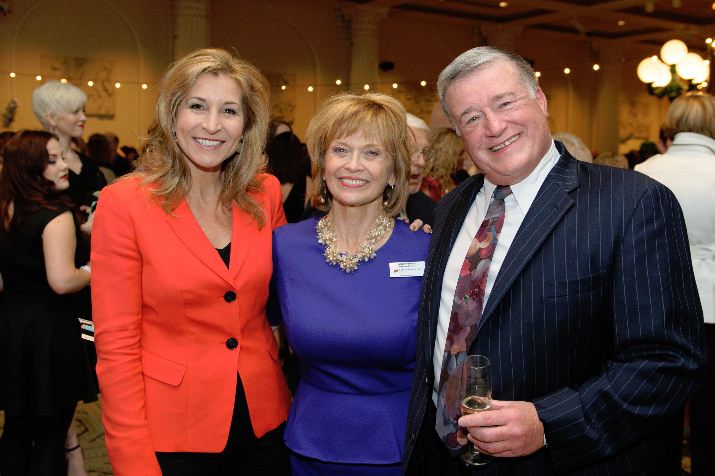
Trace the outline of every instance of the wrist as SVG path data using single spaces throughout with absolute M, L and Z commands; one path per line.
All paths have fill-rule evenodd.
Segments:
M 86 271 L 90 276 L 91 278 L 91 268 L 90 264 L 87 264 L 82 266 L 78 269 Z

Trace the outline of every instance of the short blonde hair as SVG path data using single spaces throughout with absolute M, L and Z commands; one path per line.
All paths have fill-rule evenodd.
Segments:
M 670 129 L 675 134 L 682 132 L 689 132 L 701 134 L 715 139 L 715 98 L 709 94 L 701 92 L 693 92 L 681 96 L 675 99 L 671 105 L 666 115 L 665 122 L 663 126 Z
M 574 134 L 567 132 L 557 132 L 552 134 L 552 138 L 563 143 L 569 153 L 578 160 L 591 163 L 593 162 L 593 156 L 589 149 L 579 137 Z
M 47 115 L 50 114 L 56 117 L 63 113 L 68 113 L 76 111 L 82 108 L 87 103 L 87 96 L 82 90 L 72 84 L 51 80 L 36 88 L 32 94 L 32 107 L 33 111 L 45 130 L 50 131 L 52 127 L 47 120 Z
M 260 205 L 249 194 L 263 190 L 262 182 L 257 175 L 264 170 L 265 160 L 262 154 L 264 148 L 269 119 L 269 87 L 267 81 L 257 68 L 221 49 L 199 49 L 185 56 L 170 66 L 163 77 L 155 111 L 157 119 L 150 129 L 145 153 L 140 158 L 137 173 L 142 176 L 144 185 L 149 185 L 153 196 L 169 214 L 184 199 L 190 188 L 191 173 L 175 140 L 175 122 L 178 108 L 199 77 L 204 74 L 225 75 L 237 81 L 242 91 L 242 104 L 245 121 L 241 144 L 236 153 L 222 163 L 222 177 L 223 185 L 220 199 L 228 209 L 233 201 L 251 216 L 261 228 L 265 222 L 265 215 Z
M 406 122 L 406 110 L 399 101 L 389 96 L 378 93 L 341 93 L 328 98 L 321 106 L 310 122 L 305 135 L 307 148 L 311 156 L 313 180 L 320 186 L 314 187 L 312 206 L 323 211 L 329 210 L 332 204 L 332 197 L 327 196 L 325 203 L 321 203 L 321 194 L 324 189 L 326 151 L 333 140 L 349 136 L 359 131 L 363 132 L 365 136 L 378 141 L 384 146 L 393 163 L 395 185 L 384 208 L 385 215 L 394 216 L 403 208 L 409 194 L 409 176 L 411 165 L 411 152 L 414 148 L 414 137 Z
M 593 163 L 603 165 L 619 168 L 628 169 L 629 167 L 628 161 L 624 155 L 611 152 L 605 152 L 598 155 L 593 161 Z

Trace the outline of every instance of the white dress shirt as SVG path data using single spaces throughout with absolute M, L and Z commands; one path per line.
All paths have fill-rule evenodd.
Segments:
M 709 324 L 715 324 L 715 194 L 712 189 L 715 182 L 715 139 L 696 133 L 682 132 L 675 135 L 674 141 L 665 154 L 657 155 L 636 166 L 635 170 L 643 173 L 666 185 L 675 195 L 682 208 L 687 228 L 694 273 L 703 310 L 704 321 Z
M 466 216 L 449 257 L 443 278 L 433 360 L 435 376 L 433 398 L 435 405 L 437 404 L 437 393 L 446 339 L 457 281 L 468 249 L 483 221 L 496 186 L 485 179 L 483 187 L 477 195 Z M 512 242 L 524 218 L 548 174 L 561 156 L 552 141 L 551 147 L 532 173 L 522 181 L 511 186 L 512 195 L 505 197 L 505 220 L 497 244 L 488 273 L 483 302 L 487 302 L 496 277 Z

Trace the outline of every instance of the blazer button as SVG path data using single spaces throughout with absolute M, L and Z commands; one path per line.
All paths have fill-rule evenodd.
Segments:
M 233 350 L 237 348 L 238 346 L 238 342 L 236 338 L 230 337 L 232 338 L 227 339 L 226 344 L 227 348 L 231 350 Z
M 235 301 L 236 297 L 236 293 L 232 291 L 229 291 L 224 294 L 224 300 L 228 303 Z

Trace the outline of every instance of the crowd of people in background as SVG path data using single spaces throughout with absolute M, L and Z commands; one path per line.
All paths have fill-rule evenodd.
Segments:
M 73 85 L 50 80 L 32 92 L 32 107 L 43 131 L 0 132 L 0 407 L 6 414 L 0 442 L 0 475 L 86 475 L 73 417 L 78 401 L 95 402 L 101 392 L 107 451 L 115 475 L 174 475 L 225 474 L 236 467 L 251 474 L 341 475 L 470 474 L 453 456 L 468 445 L 495 456 L 483 474 L 548 474 L 553 470 L 666 474 L 679 470 L 685 420 L 690 430 L 693 475 L 712 469 L 714 370 L 703 370 L 706 352 L 715 356 L 715 207 L 709 189 L 715 181 L 715 103 L 708 93 L 688 93 L 673 101 L 655 142 L 646 141 L 637 152 L 597 151 L 571 132 L 548 132 L 545 97 L 528 64 L 508 51 L 483 46 L 464 53 L 440 75 L 440 100 L 452 127 L 433 128 L 392 97 L 378 93 L 340 94 L 327 98 L 311 120 L 303 142 L 284 118 L 270 118 L 267 80 L 254 66 L 220 49 L 199 49 L 171 65 L 162 79 L 155 118 L 139 152 L 110 132 L 92 134 L 84 141 L 86 95 Z M 464 417 L 448 402 L 465 354 L 478 352 L 501 364 L 495 369 L 493 411 Z M 599 207 L 627 214 L 606 239 Z M 602 415 L 599 391 L 625 403 L 608 414 L 622 414 L 617 424 Z M 613 279 L 643 299 L 639 305 L 607 283 Z M 662 302 L 647 299 L 655 273 Z M 634 318 L 646 301 L 654 317 Z M 640 231 L 623 226 L 629 219 L 640 220 Z M 597 261 L 587 246 L 601 246 Z M 664 256 L 666 243 L 679 253 Z M 571 325 L 559 315 L 574 313 Z M 631 331 L 645 334 L 636 343 Z

